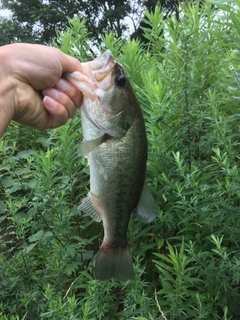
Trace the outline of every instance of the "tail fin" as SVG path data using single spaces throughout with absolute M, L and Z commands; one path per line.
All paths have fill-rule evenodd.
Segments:
M 129 249 L 128 245 L 123 248 L 117 248 L 119 249 L 113 248 L 103 243 L 98 253 L 96 261 L 95 272 L 95 276 L 97 280 L 109 280 L 113 278 L 121 281 L 125 281 L 133 278 L 133 265 L 132 256 Z

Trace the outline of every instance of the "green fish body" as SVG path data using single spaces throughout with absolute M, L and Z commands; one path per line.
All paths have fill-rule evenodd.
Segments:
M 105 280 L 113 278 L 123 281 L 133 278 L 133 263 L 127 240 L 127 231 L 130 218 L 133 212 L 142 222 L 150 222 L 154 219 L 156 212 L 156 206 L 152 195 L 145 183 L 145 176 L 147 156 L 147 140 L 143 116 L 138 102 L 123 68 L 112 56 L 109 50 L 91 62 L 83 63 L 83 70 L 66 75 L 67 79 L 80 89 L 84 96 L 81 111 L 84 140 L 81 146 L 81 155 L 88 155 L 90 170 L 90 192 L 78 208 L 92 217 L 97 221 L 103 221 L 104 239 L 97 255 L 95 270 L 96 279 Z

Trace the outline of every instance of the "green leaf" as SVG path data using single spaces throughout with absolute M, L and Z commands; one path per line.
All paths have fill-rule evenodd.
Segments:
M 28 156 L 31 156 L 35 151 L 30 149 L 28 150 L 21 151 L 17 153 L 16 158 L 21 159 L 26 159 L 30 157 Z
M 65 270 L 65 274 L 69 276 L 73 274 L 78 268 L 79 267 L 79 263 L 77 262 L 71 262 L 73 263 L 69 264 Z
M 6 176 L 6 177 L 1 178 L 1 184 L 2 184 L 4 188 L 9 188 L 13 186 L 15 182 L 10 176 Z
M 230 11 L 230 16 L 232 21 L 234 25 L 237 30 L 238 34 L 240 35 L 240 19 L 232 12 L 234 11 Z
M 26 255 L 27 254 L 32 251 L 37 244 L 37 242 L 36 242 L 34 243 L 33 243 L 24 248 L 23 251 Z
M 33 242 L 41 240 L 43 238 L 44 232 L 45 231 L 41 230 L 39 231 L 33 235 L 32 235 L 27 239 L 31 242 Z

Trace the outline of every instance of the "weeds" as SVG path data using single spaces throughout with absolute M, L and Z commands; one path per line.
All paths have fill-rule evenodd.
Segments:
M 240 23 L 239 8 L 230 5 L 239 1 L 229 1 L 219 6 L 225 11 L 214 10 L 208 2 L 202 6 L 186 4 L 181 8 L 181 22 L 174 17 L 163 22 L 158 6 L 155 12 L 146 14 L 146 23 L 152 28 L 143 30 L 148 43 L 144 45 L 135 40 L 127 42 L 110 34 L 103 36 L 102 51 L 109 47 L 125 67 L 133 84 L 144 114 L 149 145 L 149 153 L 146 178 L 157 200 L 158 212 L 154 222 L 146 226 L 132 218 L 129 227 L 129 240 L 134 257 L 135 279 L 122 283 L 114 281 L 104 282 L 95 281 L 93 272 L 94 258 L 102 239 L 102 227 L 88 217 L 79 214 L 77 207 L 87 191 L 89 180 L 86 160 L 78 156 L 77 148 L 81 138 L 80 120 L 78 115 L 64 126 L 47 132 L 41 132 L 12 123 L 1 140 L 0 197 L 0 319 L 87 319 L 149 319 L 239 319 L 240 251 L 239 244 L 240 212 L 239 143 L 240 134 L 239 99 L 240 51 L 239 28 Z M 86 61 L 93 56 L 83 22 L 74 18 L 65 34 L 59 34 L 56 44 L 66 52 Z

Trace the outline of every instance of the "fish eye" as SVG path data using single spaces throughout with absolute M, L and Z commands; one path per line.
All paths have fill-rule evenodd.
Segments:
M 123 87 L 125 85 L 126 81 L 126 79 L 124 75 L 119 75 L 121 76 L 116 77 L 115 82 L 116 80 L 116 84 L 120 87 Z

